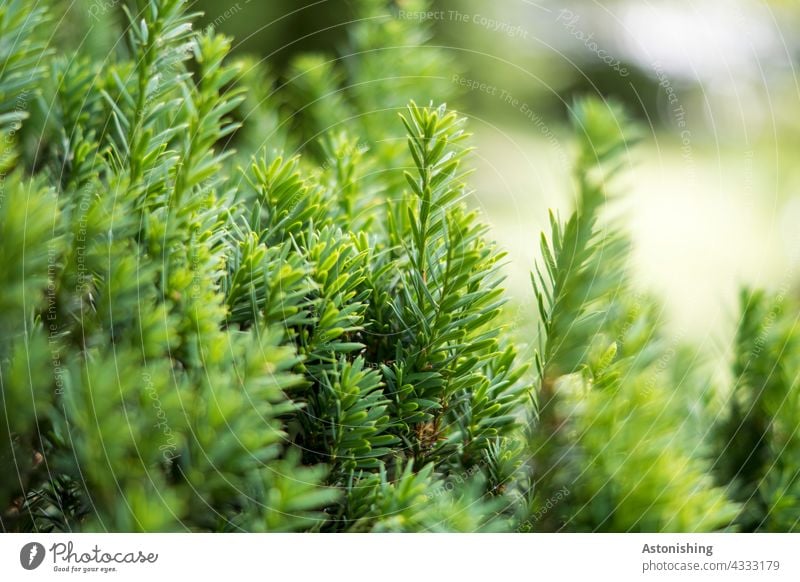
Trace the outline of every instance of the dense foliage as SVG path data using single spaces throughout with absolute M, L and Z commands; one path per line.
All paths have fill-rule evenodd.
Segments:
M 502 286 L 503 253 L 490 242 L 487 227 L 468 205 L 469 138 L 463 118 L 442 103 L 454 90 L 440 73 L 452 66 L 439 50 L 427 46 L 424 26 L 392 18 L 381 0 L 362 0 L 360 19 L 339 59 L 307 54 L 278 73 L 251 58 L 229 56 L 230 41 L 211 30 L 195 31 L 183 0 L 143 0 L 125 5 L 125 39 L 111 53 L 97 53 L 96 43 L 58 51 L 60 25 L 23 0 L 0 4 L 0 387 L 0 520 L 5 531 L 618 531 L 793 530 L 799 528 L 800 448 L 794 303 L 784 293 L 771 303 L 763 294 L 745 294 L 731 397 L 714 398 L 687 345 L 672 343 L 660 328 L 657 301 L 633 288 L 625 274 L 628 243 L 620 229 L 600 220 L 616 175 L 628 160 L 633 133 L 621 110 L 598 101 L 579 101 L 572 108 L 579 148 L 575 164 L 576 208 L 565 221 L 553 213 L 533 280 L 540 320 L 538 357 L 532 363 L 517 355 Z M 396 59 L 381 46 L 401 46 L 416 58 Z

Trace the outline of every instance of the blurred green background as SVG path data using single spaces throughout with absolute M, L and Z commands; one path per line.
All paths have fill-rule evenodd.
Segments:
M 538 235 L 547 221 L 547 207 L 570 207 L 572 140 L 565 110 L 575 95 L 598 94 L 624 102 L 640 123 L 642 143 L 631 155 L 622 190 L 626 195 L 611 208 L 635 240 L 632 269 L 639 284 L 663 297 L 673 334 L 700 339 L 711 353 L 724 354 L 736 320 L 736 293 L 741 284 L 755 284 L 774 289 L 789 288 L 797 278 L 800 251 L 799 150 L 800 142 L 800 89 L 795 70 L 800 52 L 800 5 L 796 1 L 720 0 L 610 0 L 559 2 L 544 0 L 438 0 L 426 14 L 408 13 L 408 2 L 397 0 L 386 10 L 390 17 L 414 20 L 431 29 L 431 43 L 442 48 L 452 60 L 450 80 L 461 93 L 454 105 L 470 117 L 475 146 L 474 204 L 483 208 L 496 237 L 509 253 L 508 285 L 521 306 L 533 300 L 528 274 L 536 256 Z M 224 0 L 201 0 L 195 5 L 205 13 L 204 22 L 236 38 L 235 50 L 260 56 L 278 76 L 297 53 L 347 54 L 348 33 L 360 0 Z M 415 58 L 415 52 L 402 47 L 385 46 L 400 60 Z M 110 5 L 88 2 L 89 10 Z

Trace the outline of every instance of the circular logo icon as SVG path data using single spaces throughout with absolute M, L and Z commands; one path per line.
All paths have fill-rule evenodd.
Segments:
M 23 568 L 27 570 L 33 570 L 40 566 L 45 557 L 45 549 L 43 545 L 37 542 L 30 542 L 23 546 L 20 552 L 20 562 Z

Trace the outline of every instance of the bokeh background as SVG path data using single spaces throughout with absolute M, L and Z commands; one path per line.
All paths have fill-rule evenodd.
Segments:
M 641 287 L 659 294 L 665 305 L 665 316 L 677 337 L 698 338 L 709 353 L 724 358 L 736 320 L 736 296 L 742 284 L 788 289 L 797 279 L 800 254 L 800 163 L 800 87 L 796 73 L 800 48 L 800 4 L 794 1 L 732 0 L 616 0 L 559 2 L 546 0 L 439 0 L 426 15 L 406 12 L 404 1 L 398 0 L 388 16 L 413 20 L 431 28 L 431 44 L 442 47 L 453 61 L 450 79 L 460 92 L 455 105 L 470 118 L 476 147 L 473 203 L 484 210 L 497 239 L 509 251 L 508 284 L 515 301 L 523 305 L 533 301 L 528 274 L 536 258 L 539 232 L 545 227 L 548 207 L 563 208 L 570 206 L 572 142 L 566 108 L 576 95 L 597 94 L 623 102 L 639 122 L 642 142 L 631 155 L 623 196 L 610 210 L 634 238 L 634 277 Z M 278 73 L 299 53 L 322 51 L 331 54 L 346 44 L 358 0 L 224 0 L 199 0 L 205 23 L 235 37 L 236 51 L 257 55 Z M 416 58 L 416 52 L 387 45 L 399 60 Z

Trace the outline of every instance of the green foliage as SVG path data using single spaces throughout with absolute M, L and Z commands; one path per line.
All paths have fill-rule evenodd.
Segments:
M 679 384 L 672 390 L 662 374 L 669 364 L 652 355 L 667 349 L 650 307 L 652 300 L 634 293 L 624 273 L 626 241 L 616 228 L 599 225 L 599 214 L 631 139 L 624 116 L 618 109 L 596 101 L 582 101 L 574 106 L 574 120 L 583 137 L 577 162 L 578 206 L 564 223 L 551 214 L 551 238 L 542 237 L 542 265 L 532 277 L 541 316 L 541 345 L 537 362 L 540 386 L 540 406 L 531 440 L 534 479 L 533 530 L 624 531 L 707 531 L 726 527 L 738 511 L 720 488 L 713 488 L 708 461 L 697 451 L 704 436 L 685 420 L 690 415 L 692 394 Z
M 21 122 L 28 117 L 26 103 L 33 100 L 37 82 L 44 73 L 41 56 L 47 51 L 41 29 L 46 19 L 44 6 L 38 5 L 32 8 L 22 0 L 9 0 L 0 7 L 0 63 L 3 73 L 0 82 L 0 130 L 6 136 L 12 128 L 19 129 Z
M 522 362 L 510 338 L 503 285 L 503 254 L 489 239 L 487 227 L 468 204 L 469 142 L 465 119 L 440 102 L 452 96 L 447 57 L 425 43 L 429 33 L 420 23 L 391 18 L 383 0 L 361 1 L 348 46 L 338 55 L 303 55 L 282 71 L 230 54 L 231 41 L 211 30 L 196 32 L 183 0 L 140 0 L 124 3 L 126 34 L 116 47 L 97 30 L 83 49 L 61 28 L 48 46 L 46 8 L 34 10 L 15 0 L 0 6 L 0 369 L 0 526 L 5 531 L 472 531 L 796 529 L 799 491 L 794 310 L 783 298 L 773 311 L 759 294 L 746 303 L 734 371 L 738 379 L 726 413 L 709 441 L 710 411 L 698 406 L 704 386 L 700 372 L 683 370 L 690 348 L 664 335 L 656 300 L 635 290 L 625 273 L 628 243 L 619 229 L 603 227 L 602 211 L 633 139 L 623 111 L 596 101 L 579 101 L 572 110 L 579 142 L 575 176 L 580 200 L 565 222 L 554 213 L 533 280 L 541 323 L 536 361 Z
M 798 308 L 797 302 L 784 289 L 771 297 L 762 292 L 741 291 L 742 314 L 737 335 L 733 367 L 734 385 L 721 421 L 717 425 L 717 467 L 720 480 L 729 486 L 733 496 L 744 504 L 736 522 L 746 531 L 794 532 L 800 527 L 797 509 L 800 504 L 800 433 L 797 428 L 797 419 L 800 412 L 800 363 L 797 359 L 800 337 L 796 315 Z
M 56 60 L 52 74 L 58 82 L 41 86 L 59 103 L 56 128 L 41 128 L 61 145 L 45 149 L 50 188 L 21 180 L 18 172 L 4 181 L 6 197 L 2 205 L 2 268 L 10 270 L 2 298 L 4 311 L 1 365 L 4 409 L 17 411 L 2 446 L 3 464 L 18 467 L 23 480 L 8 472 L 2 483 L 4 529 L 148 531 L 205 530 L 307 530 L 324 520 L 323 508 L 337 499 L 337 492 L 321 485 L 328 471 L 323 465 L 303 467 L 299 455 L 286 447 L 285 418 L 299 409 L 288 395 L 303 384 L 298 353 L 279 326 L 259 321 L 244 328 L 236 323 L 236 299 L 226 297 L 227 281 L 247 259 L 232 253 L 252 248 L 235 239 L 237 211 L 230 179 L 221 173 L 227 153 L 216 151 L 217 144 L 236 128 L 229 115 L 241 101 L 241 90 L 229 87 L 239 69 L 223 63 L 230 43 L 212 33 L 194 34 L 181 1 L 142 2 L 128 34 L 130 60 L 119 58 L 101 75 L 91 66 L 78 73 Z M 24 373 L 24 364 L 37 363 L 36 375 Z M 236 284 L 252 297 L 248 280 Z M 270 253 L 276 264 L 289 259 Z
M 389 480 L 385 471 L 360 480 L 357 486 L 352 485 L 348 487 L 349 504 L 347 514 L 352 521 L 347 530 L 357 532 L 389 532 L 393 533 L 414 532 L 474 532 L 503 530 L 509 526 L 495 514 L 500 505 L 497 501 L 481 501 L 479 491 L 482 484 L 477 480 L 463 488 L 458 496 L 449 494 L 449 483 L 437 485 L 437 481 L 433 473 L 434 467 L 431 463 L 414 473 L 412 464 L 407 464 L 395 480 Z
M 102 65 L 87 55 L 54 56 L 32 41 L 11 45 L 0 83 L 6 109 L 21 91 L 39 91 L 53 115 L 34 116 L 24 130 L 42 140 L 39 160 L 9 156 L 0 211 L 0 264 L 6 283 L 0 293 L 0 374 L 5 408 L 1 457 L 5 470 L 1 485 L 4 530 L 219 531 L 387 531 L 492 529 L 503 501 L 486 499 L 491 485 L 481 472 L 482 459 L 519 426 L 513 413 L 523 400 L 523 370 L 491 324 L 501 310 L 497 252 L 485 240 L 486 229 L 463 203 L 463 121 L 444 107 L 409 109 L 409 151 L 370 152 L 342 130 L 314 135 L 306 156 L 282 156 L 278 150 L 287 144 L 302 144 L 333 104 L 299 115 L 289 133 L 276 116 L 281 97 L 255 104 L 243 84 L 266 74 L 251 62 L 227 58 L 230 41 L 210 31 L 195 33 L 182 0 L 149 0 L 127 7 L 127 46 Z M 322 76 L 307 75 L 313 56 L 296 64 L 307 70 L 290 89 L 311 94 L 338 77 L 323 60 Z M 29 33 L 18 2 L 4 6 L 3 35 Z M 255 122 L 276 134 L 263 145 L 239 125 L 251 117 L 248 107 L 259 109 Z M 232 140 L 256 155 L 239 171 L 242 156 L 226 145 Z M 416 155 L 417 181 L 404 182 L 402 169 Z M 394 116 L 372 132 L 404 127 Z M 382 166 L 382 174 L 364 182 L 368 168 Z M 465 482 L 456 491 L 444 488 L 454 478 Z M 344 96 L 341 107 L 357 105 L 357 99 Z M 419 504 L 438 488 L 434 504 Z M 44 55 L 42 70 L 27 66 Z

